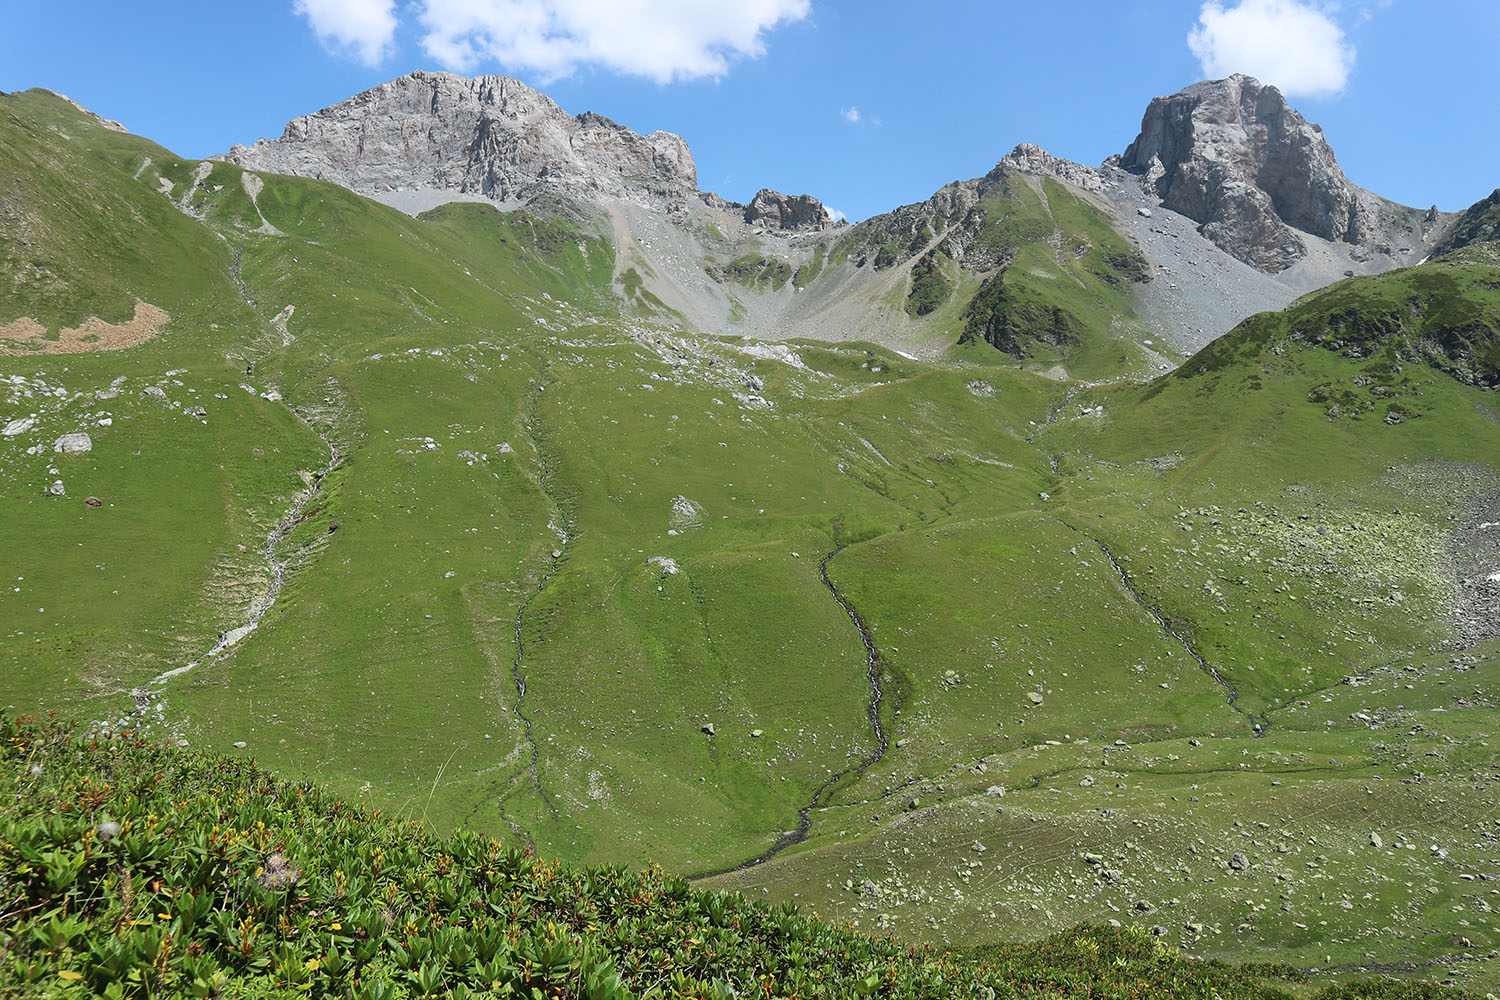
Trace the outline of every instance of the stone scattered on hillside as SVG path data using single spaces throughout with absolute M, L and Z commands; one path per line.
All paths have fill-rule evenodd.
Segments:
M 90 436 L 84 433 L 71 433 L 60 437 L 54 442 L 53 451 L 64 454 L 89 452 L 92 448 L 92 442 Z
M 1044 697 L 1041 692 L 1032 691 L 1027 693 L 1028 700 L 1035 706 L 1043 705 Z
M 1372 846 L 1378 849 L 1384 846 L 1383 838 L 1376 832 L 1372 832 L 1369 839 Z
M 1231 855 L 1229 862 L 1229 868 L 1238 871 L 1245 871 L 1251 866 L 1248 858 L 1244 853 L 1236 852 Z
M 716 730 L 713 723 L 705 723 L 701 728 L 701 732 L 711 737 L 716 736 Z
M 4 428 L 0 430 L 0 436 L 13 437 L 26 433 L 33 429 L 35 425 L 35 417 L 26 417 L 13 420 L 7 423 Z

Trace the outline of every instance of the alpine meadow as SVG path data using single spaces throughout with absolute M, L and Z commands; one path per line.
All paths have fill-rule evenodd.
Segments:
M 1356 185 L 1280 89 L 1239 73 L 1154 99 L 1097 168 L 1020 144 L 985 174 L 851 225 L 814 197 L 762 190 L 745 205 L 703 190 L 686 140 L 563 108 L 520 80 L 422 71 L 397 78 L 209 160 L 188 160 L 45 89 L 0 95 L 0 505 L 0 995 L 69 997 L 983 997 L 1456 998 L 1500 991 L 1500 310 L 1500 192 L 1460 214 L 1402 206 Z

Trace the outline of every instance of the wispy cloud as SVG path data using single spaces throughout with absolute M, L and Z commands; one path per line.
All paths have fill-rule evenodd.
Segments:
M 848 123 L 855 124 L 860 122 L 862 117 L 858 107 L 852 106 L 847 108 L 841 109 L 841 117 Z
M 1304 0 L 1243 0 L 1229 7 L 1219 0 L 1208 0 L 1201 8 L 1198 24 L 1188 35 L 1188 44 L 1207 76 L 1218 78 L 1240 71 L 1280 88 L 1289 95 L 1330 96 L 1343 92 L 1355 62 L 1356 51 L 1324 7 Z
M 808 16 L 809 0 L 581 0 L 420 0 L 419 19 L 426 31 L 422 44 L 426 53 L 445 67 L 466 72 L 491 61 L 510 71 L 535 73 L 547 81 L 567 76 L 580 66 L 590 65 L 659 82 L 723 76 L 734 61 L 765 54 L 765 32 Z
M 398 22 L 395 11 L 395 0 L 293 0 L 293 11 L 306 18 L 319 38 L 330 50 L 347 53 L 366 65 L 377 66 L 390 52 Z

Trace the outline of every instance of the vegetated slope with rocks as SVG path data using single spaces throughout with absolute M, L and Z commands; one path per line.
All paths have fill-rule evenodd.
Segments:
M 1305 979 L 1286 967 L 1237 967 L 1191 960 L 1137 932 L 1082 927 L 1039 943 L 961 954 L 903 947 L 730 893 L 700 891 L 660 871 L 560 866 L 466 830 L 436 839 L 416 823 L 395 823 L 302 782 L 282 781 L 242 761 L 168 751 L 127 734 L 93 740 L 58 724 L 0 714 L 0 758 L 15 789 L 0 809 L 0 855 L 10 873 L 0 895 L 13 918 L 0 931 L 7 954 L 0 990 L 53 996 L 250 994 L 521 996 L 623 1000 L 639 996 L 734 997 L 766 990 L 785 997 L 1082 997 L 1141 994 L 1170 998 L 1213 993 L 1280 1000 Z M 1427 989 L 1386 987 L 1383 998 L 1429 997 Z M 1338 986 L 1316 996 L 1348 995 Z
M 0 539 L 20 578 L 0 592 L 1 698 L 297 769 L 310 766 L 337 792 L 455 829 L 466 825 L 574 862 L 646 862 L 697 875 L 762 857 L 807 817 L 806 841 L 718 881 L 918 941 L 999 941 L 1111 918 L 1207 954 L 1270 957 L 1320 969 L 1408 964 L 1485 985 L 1496 981 L 1488 955 L 1490 648 L 1481 629 L 1494 549 L 1466 544 L 1496 524 L 1494 394 L 1416 359 L 1382 382 L 1383 359 L 1278 343 L 1191 379 L 1062 381 L 1015 369 L 982 337 L 939 361 L 919 361 L 873 344 L 753 341 L 692 328 L 685 275 L 737 298 L 811 310 L 858 281 L 900 330 L 926 322 L 952 346 L 985 279 L 1004 276 L 988 316 L 1041 366 L 1062 356 L 1026 310 L 1065 309 L 1084 322 L 1072 364 L 1118 375 L 1099 316 L 1145 348 L 1152 288 L 1188 282 L 1188 265 L 1142 284 L 1131 262 L 1202 235 L 1152 208 L 1133 174 L 1077 167 L 1022 149 L 963 214 L 934 215 L 973 262 L 992 240 L 997 271 L 966 270 L 909 250 L 921 213 L 899 214 L 903 263 L 874 268 L 889 238 L 852 252 L 872 229 L 758 233 L 728 208 L 680 227 L 640 200 L 585 201 L 541 194 L 520 211 L 457 202 L 411 217 L 327 182 L 175 160 L 141 140 L 100 129 L 54 97 L 5 96 L 3 125 L 41 155 L 16 169 L 29 190 L 47 191 L 80 170 L 114 214 L 32 196 L 27 225 L 84 247 L 91 226 L 120 227 L 107 316 L 122 319 L 136 286 L 160 288 L 174 321 L 130 350 L 38 358 L 22 345 L 0 357 L 0 428 L 31 423 L 0 442 L 9 508 Z M 1325 385 L 1368 395 L 1393 386 L 1421 412 L 1396 424 L 1360 403 L 1329 415 Z M 1377 289 L 1451 273 L 1442 264 L 1329 289 L 1359 309 L 1409 300 Z M 65 285 L 12 307 L 78 324 Z M 272 571 L 287 575 L 253 633 L 222 647 L 255 613 Z M 1445 290 L 1487 309 L 1482 272 Z M 29 258 L 15 250 L 0 287 L 27 287 Z M 52 451 L 62 435 L 93 427 L 89 453 Z M 201 252 L 181 262 L 155 245 L 175 232 Z M 1471 316 L 1470 306 L 1426 304 L 1431 316 Z

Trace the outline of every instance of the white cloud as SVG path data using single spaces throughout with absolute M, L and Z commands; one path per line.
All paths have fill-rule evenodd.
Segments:
M 860 122 L 861 118 L 861 114 L 857 107 L 852 106 L 841 110 L 841 115 L 845 121 L 852 124 Z
M 1208 77 L 1221 78 L 1237 72 L 1249 74 L 1263 82 L 1276 85 L 1288 95 L 1333 96 L 1343 91 L 1355 61 L 1355 48 L 1346 41 L 1343 30 L 1318 6 L 1304 0 L 1243 0 L 1228 8 L 1219 0 L 1209 0 L 1202 5 L 1198 24 L 1189 34 L 1187 43 Z
M 530 71 L 549 81 L 568 75 L 579 65 L 592 64 L 625 74 L 641 76 L 658 82 L 722 76 L 734 60 L 764 55 L 764 31 L 803 19 L 809 11 L 809 0 L 505 0 L 422 0 L 420 19 L 427 32 L 422 43 L 427 54 L 448 68 L 467 72 L 489 59 L 512 71 Z
M 294 0 L 293 9 L 298 14 L 304 16 L 326 47 L 345 50 L 370 67 L 378 65 L 389 52 L 397 25 L 397 19 L 394 13 L 395 0 Z
M 847 215 L 843 212 L 825 204 L 825 208 L 828 212 L 831 219 L 835 222 L 840 222 L 847 221 Z

